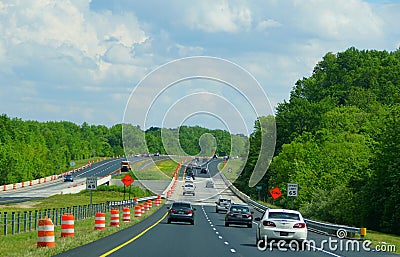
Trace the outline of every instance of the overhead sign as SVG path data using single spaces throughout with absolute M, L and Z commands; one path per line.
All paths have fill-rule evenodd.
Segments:
M 134 179 L 128 174 L 126 174 L 121 180 L 124 184 L 126 186 L 130 186 L 134 181 Z
M 298 184 L 294 184 L 288 183 L 287 186 L 287 196 L 291 196 L 294 197 L 298 196 Z
M 86 182 L 86 189 L 89 190 L 96 190 L 97 188 L 97 177 L 87 177 Z
M 282 197 L 282 194 L 279 188 L 277 187 L 274 188 L 269 191 L 273 199 L 276 199 L 280 197 L 281 195 Z

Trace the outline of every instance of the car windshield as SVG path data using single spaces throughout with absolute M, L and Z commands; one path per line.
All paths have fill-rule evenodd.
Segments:
M 300 220 L 300 218 L 299 214 L 295 213 L 279 212 L 271 212 L 268 214 L 268 218 L 271 219 L 285 219 L 296 220 Z
M 220 199 L 219 201 L 223 203 L 229 203 L 232 201 L 229 199 Z
M 185 187 L 193 187 L 193 185 L 191 184 L 186 184 Z

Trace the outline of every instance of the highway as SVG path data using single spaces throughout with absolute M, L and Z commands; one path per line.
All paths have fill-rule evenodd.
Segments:
M 94 176 L 99 177 L 103 177 L 113 173 L 120 169 L 121 163 L 122 158 L 117 158 L 115 159 L 101 161 L 94 163 L 89 167 L 81 170 L 74 173 L 74 182 L 64 182 L 61 177 L 53 181 L 49 181 L 44 183 L 38 184 L 32 186 L 28 186 L 14 190 L 0 191 L 0 204 L 6 204 L 19 202 L 28 201 L 35 199 L 48 197 L 69 190 L 67 189 L 76 185 L 82 185 L 82 183 L 86 183 L 86 177 Z M 133 157 L 131 161 L 132 163 L 137 162 L 144 160 L 144 157 Z
M 229 196 L 235 202 L 241 201 L 225 188 L 217 172 L 217 163 L 222 160 L 212 161 L 208 164 L 210 174 L 198 174 L 195 181 L 196 185 L 196 196 L 183 196 L 179 185 L 165 206 L 159 210 L 153 215 L 141 222 L 114 234 L 91 243 L 57 255 L 61 257 L 72 256 L 122 256 L 174 256 L 178 257 L 183 256 L 198 257 L 211 256 L 294 256 L 298 257 L 309 256 L 398 256 L 388 253 L 364 250 L 361 243 L 347 240 L 341 240 L 310 232 L 307 239 L 316 243 L 310 249 L 300 250 L 291 250 L 288 245 L 279 246 L 274 244 L 266 249 L 258 249 L 255 238 L 256 222 L 251 229 L 243 226 L 224 227 L 224 214 L 215 212 L 215 201 L 220 195 Z M 167 224 L 166 218 L 167 208 L 172 201 L 191 201 L 195 206 L 195 224 L 177 223 Z M 212 189 L 204 187 L 205 181 L 213 179 L 216 187 Z M 260 217 L 261 213 L 255 211 L 255 217 Z M 179 183 L 183 184 L 181 178 Z M 181 171 L 181 176 L 184 166 Z

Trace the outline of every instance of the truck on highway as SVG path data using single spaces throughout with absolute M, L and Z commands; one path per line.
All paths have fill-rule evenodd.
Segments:
M 127 172 L 131 171 L 130 162 L 128 161 L 122 161 L 121 164 L 121 172 Z

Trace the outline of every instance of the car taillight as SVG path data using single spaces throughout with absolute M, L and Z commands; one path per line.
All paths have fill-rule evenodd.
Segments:
M 227 214 L 228 216 L 232 216 L 235 215 L 231 212 L 228 212 Z
M 219 201 L 218 204 L 219 207 L 221 205 Z
M 247 214 L 245 215 L 247 218 L 252 217 L 252 214 Z
M 264 219 L 263 223 L 263 227 L 264 226 L 276 227 L 275 223 L 270 221 L 265 221 Z
M 172 213 L 176 213 L 176 210 L 175 209 L 171 209 L 170 212 Z
M 185 213 L 188 214 L 192 214 L 194 212 L 191 210 L 186 210 Z
M 292 227 L 295 228 L 305 228 L 306 226 L 306 224 L 304 223 L 297 223 Z

